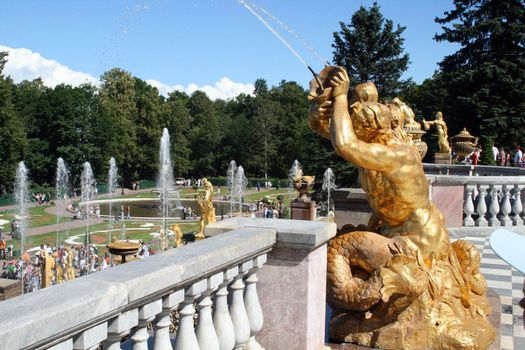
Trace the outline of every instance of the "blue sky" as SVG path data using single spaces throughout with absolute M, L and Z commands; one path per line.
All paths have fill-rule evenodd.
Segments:
M 153 80 L 164 86 L 196 89 L 207 85 L 211 87 L 225 77 L 233 83 L 222 88 L 234 90 L 253 83 L 257 78 L 264 78 L 272 85 L 283 79 L 296 81 L 305 87 L 311 78 L 310 74 L 301 62 L 261 23 L 236 0 L 155 0 L 116 1 L 102 0 L 78 1 L 19 0 L 3 2 L 0 14 L 0 45 L 11 48 L 24 48 L 77 72 L 83 72 L 97 79 L 106 70 L 118 66 L 145 80 Z M 378 2 L 385 17 L 407 27 L 404 33 L 405 49 L 410 55 L 411 66 L 405 75 L 419 82 L 431 76 L 442 58 L 458 48 L 448 43 L 437 43 L 432 38 L 440 29 L 433 19 L 452 7 L 452 0 L 384 0 Z M 349 22 L 352 14 L 362 5 L 369 7 L 374 1 L 333 0 L 252 0 L 256 5 L 271 13 L 289 27 L 325 58 L 331 61 L 333 32 L 339 30 L 339 21 Z M 322 62 L 281 26 L 266 17 L 271 25 L 280 32 L 315 70 L 322 69 Z M 15 78 L 38 73 L 37 63 L 29 62 L 31 69 L 20 67 L 25 59 L 20 54 L 17 68 L 13 63 L 7 72 Z

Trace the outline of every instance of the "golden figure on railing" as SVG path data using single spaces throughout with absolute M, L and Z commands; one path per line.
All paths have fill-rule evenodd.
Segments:
M 443 216 L 429 199 L 428 184 L 418 152 L 406 134 L 397 132 L 393 127 L 391 111 L 378 102 L 377 91 L 372 83 L 358 85 L 353 92 L 352 105 L 348 103 L 349 78 L 345 70 L 337 67 L 327 67 L 321 73 L 322 93 L 314 80 L 308 97 L 312 104 L 309 114 L 309 125 L 317 132 L 330 139 L 337 153 L 343 158 L 359 167 L 359 178 L 373 212 L 367 231 L 341 233 L 328 243 L 328 301 L 335 310 L 330 326 L 330 334 L 334 340 L 359 343 L 363 345 L 391 349 L 486 349 L 496 336 L 487 318 L 491 311 L 486 296 L 486 283 L 479 270 L 480 257 L 475 247 L 466 241 L 457 241 L 451 244 Z
M 426 131 L 432 126 L 435 126 L 436 128 L 440 153 L 445 153 L 450 154 L 451 150 L 448 141 L 448 129 L 446 123 L 443 118 L 442 112 L 437 112 L 435 120 L 429 121 L 423 120 L 423 125 Z
M 177 248 L 183 245 L 182 239 L 183 235 L 181 228 L 179 224 L 175 224 L 171 226 L 171 229 L 174 233 L 174 247 Z
M 55 259 L 43 248 L 40 252 L 40 259 L 42 267 L 41 268 L 42 275 L 41 280 L 41 284 L 42 288 L 46 288 L 51 286 L 52 278 L 54 274 L 53 270 L 55 269 Z
M 65 247 L 67 254 L 65 261 L 65 277 L 67 281 L 75 279 L 74 262 L 74 255 L 70 247 Z
M 216 222 L 215 211 L 212 200 L 213 196 L 213 186 L 210 181 L 205 178 L 203 180 L 204 190 L 199 193 L 196 199 L 199 208 L 201 213 L 201 217 L 199 223 L 199 231 L 196 235 L 195 238 L 199 240 L 205 238 L 204 233 L 204 226 Z
M 393 124 L 393 128 L 401 128 L 412 140 L 416 146 L 422 158 L 424 158 L 428 149 L 427 144 L 420 138 L 426 133 L 421 128 L 420 123 L 416 119 L 414 112 L 408 105 L 396 97 L 387 105 L 391 112 L 394 121 Z

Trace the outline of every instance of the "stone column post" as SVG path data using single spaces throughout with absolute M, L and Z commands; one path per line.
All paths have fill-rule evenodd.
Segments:
M 268 349 L 307 350 L 319 350 L 324 348 L 326 292 L 327 241 L 336 234 L 336 224 L 331 222 L 248 218 L 234 218 L 207 226 L 206 235 L 210 236 L 226 233 L 231 230 L 244 227 L 270 228 L 277 232 L 277 243 L 273 250 L 267 254 L 267 262 L 257 273 L 257 292 L 264 317 L 264 326 L 257 334 L 257 339 L 261 346 Z
M 128 334 L 132 328 L 138 325 L 138 309 L 133 309 L 122 313 L 114 319 L 109 321 L 108 328 L 108 338 L 104 341 L 103 346 L 104 350 L 121 350 L 121 340 L 124 336 Z
M 171 339 L 170 340 L 169 328 L 171 324 L 171 314 L 173 310 L 177 308 L 180 303 L 184 300 L 184 290 L 179 290 L 163 298 L 162 303 L 162 311 L 157 317 L 155 325 L 155 330 L 154 345 L 153 350 L 172 350 Z

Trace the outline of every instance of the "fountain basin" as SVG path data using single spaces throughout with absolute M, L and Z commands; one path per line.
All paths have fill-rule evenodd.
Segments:
M 141 246 L 141 244 L 137 242 L 125 241 L 116 241 L 107 245 L 108 250 L 111 254 L 121 256 L 121 263 L 126 263 L 126 256 L 133 255 L 137 254 Z
M 161 201 L 157 198 L 120 198 L 118 199 L 105 199 L 82 202 L 79 203 L 80 207 L 89 206 L 93 207 L 99 204 L 101 216 L 109 216 L 109 205 L 112 204 L 112 217 L 121 217 L 121 206 L 124 206 L 124 214 L 126 214 L 129 206 L 131 215 L 134 219 L 139 218 L 146 218 L 149 220 L 162 220 L 161 211 Z M 173 208 L 170 214 L 166 219 L 175 220 L 183 218 L 182 207 L 191 208 L 194 217 L 199 217 L 201 214 L 195 199 L 177 199 L 172 201 L 174 207 L 176 202 L 178 206 Z M 213 201 L 217 217 L 218 216 L 230 214 L 230 202 L 222 201 Z M 241 205 L 243 212 L 249 212 L 250 206 L 246 204 L 241 204 L 238 202 L 234 202 L 234 212 L 238 212 L 239 204 Z

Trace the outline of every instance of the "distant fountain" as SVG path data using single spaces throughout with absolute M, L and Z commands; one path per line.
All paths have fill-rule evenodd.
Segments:
M 331 195 L 331 191 L 336 188 L 335 187 L 335 178 L 334 174 L 330 168 L 328 168 L 325 172 L 323 177 L 322 192 L 326 194 L 327 198 L 326 203 L 326 216 L 330 216 L 331 211 L 333 214 L 333 209 L 332 211 L 330 210 L 334 208 L 333 207 Z
M 63 158 L 59 157 L 57 161 L 56 176 L 55 190 L 56 204 L 56 223 L 59 224 L 68 204 L 69 200 L 68 196 L 69 190 L 69 173 Z M 55 244 L 58 248 L 60 240 L 58 226 L 57 225 L 56 235 L 56 240 Z
M 110 161 L 110 167 L 108 173 L 108 193 L 110 201 L 109 204 L 109 242 L 113 241 L 112 240 L 112 233 L 114 226 L 114 218 L 112 210 L 112 203 L 111 199 L 113 198 L 113 193 L 117 190 L 118 170 L 116 164 L 115 158 L 111 156 Z
M 234 197 L 238 200 L 239 208 L 239 216 L 242 216 L 242 210 L 243 196 L 247 186 L 248 182 L 247 178 L 245 177 L 244 170 L 242 166 L 239 166 L 237 169 L 234 180 L 234 191 L 235 195 Z
M 167 218 L 171 216 L 172 205 L 171 201 L 175 200 L 175 206 L 178 207 L 181 205 L 179 195 L 177 191 L 175 191 L 175 184 L 171 160 L 170 147 L 170 137 L 167 128 L 164 128 L 160 143 L 160 168 L 157 183 L 157 187 L 160 192 L 161 211 L 162 221 L 162 229 L 167 230 L 168 228 Z
M 294 180 L 292 180 L 301 174 L 302 176 L 302 167 L 298 160 L 294 160 L 292 167 L 290 169 L 288 177 L 290 183 L 290 187 L 294 188 L 293 184 Z
M 28 171 L 24 163 L 21 161 L 18 165 L 16 172 L 15 185 L 15 197 L 18 209 L 18 213 L 16 231 L 12 233 L 12 239 L 20 239 L 20 255 L 22 258 L 24 251 L 25 236 L 28 202 L 28 182 L 27 177 Z M 24 290 L 23 280 L 24 282 L 24 270 L 22 267 L 22 274 L 21 278 L 22 288 L 22 294 Z
M 229 165 L 227 172 L 227 185 L 229 193 L 230 199 L 230 215 L 231 217 L 234 210 L 235 193 L 234 195 L 235 187 L 235 178 L 237 170 L 236 161 L 232 160 Z
M 83 165 L 83 169 L 81 175 L 81 202 L 89 202 L 95 198 L 96 190 L 96 183 L 92 169 L 92 168 L 89 162 L 85 162 Z M 86 238 L 85 242 L 87 245 L 90 241 L 89 232 L 90 210 L 89 204 L 85 204 L 84 209 L 86 219 Z

